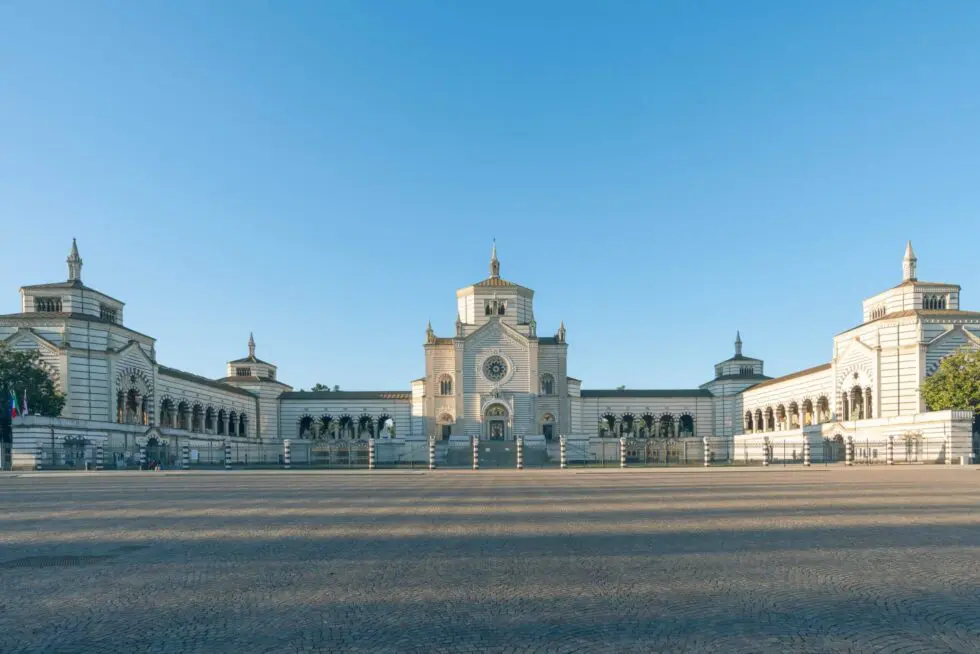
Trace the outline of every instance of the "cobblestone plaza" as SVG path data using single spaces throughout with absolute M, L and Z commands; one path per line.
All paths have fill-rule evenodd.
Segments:
M 376 473 L 128 473 L 2 476 L 0 482 L 8 508 L 0 516 L 0 652 L 638 652 L 661 651 L 750 652 L 974 652 L 980 639 L 980 479 L 975 468 L 922 466 L 897 469 L 729 470 Z

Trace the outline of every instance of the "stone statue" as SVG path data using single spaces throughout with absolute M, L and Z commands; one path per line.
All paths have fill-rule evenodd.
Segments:
M 394 424 L 393 419 L 389 418 L 384 421 L 381 431 L 382 438 L 389 439 L 393 437 Z

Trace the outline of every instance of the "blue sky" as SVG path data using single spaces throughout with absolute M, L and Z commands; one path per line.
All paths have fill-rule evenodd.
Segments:
M 254 331 L 260 357 L 279 364 L 281 378 L 299 388 L 318 381 L 348 389 L 403 389 L 423 373 L 424 324 L 450 336 L 455 318 L 455 289 L 485 278 L 491 238 L 497 237 L 503 277 L 535 289 L 539 334 L 552 333 L 564 318 L 570 343 L 569 372 L 590 387 L 691 387 L 710 378 L 713 363 L 730 356 L 735 329 L 741 329 L 747 354 L 765 359 L 768 374 L 782 374 L 830 360 L 833 334 L 859 323 L 861 299 L 900 281 L 903 243 L 914 240 L 921 279 L 962 283 L 964 308 L 980 309 L 977 257 L 980 227 L 980 2 L 360 2 L 92 2 L 6 2 L 0 9 L 0 214 L 7 239 L 0 260 L 0 312 L 17 312 L 19 285 L 64 279 L 71 236 L 79 238 L 86 283 L 127 302 L 126 324 L 157 338 L 160 362 L 208 376 L 224 375 L 224 361 L 243 355 L 249 331 Z

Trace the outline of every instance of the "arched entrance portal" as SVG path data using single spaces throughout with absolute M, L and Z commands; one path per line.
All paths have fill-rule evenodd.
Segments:
M 509 418 L 509 411 L 503 404 L 492 404 L 484 411 L 484 431 L 483 435 L 484 439 L 493 440 L 508 440 L 509 436 L 507 426 Z

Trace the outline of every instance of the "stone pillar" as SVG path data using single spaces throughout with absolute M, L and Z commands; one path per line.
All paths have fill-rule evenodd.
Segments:
M 231 470 L 232 466 L 231 441 L 226 439 L 224 443 L 225 449 L 225 470 Z
M 43 448 L 41 443 L 39 439 L 36 445 L 35 454 L 35 470 L 43 470 Z
M 804 426 L 805 418 L 805 409 L 802 403 L 799 408 L 798 425 L 801 430 Z
M 139 470 L 145 470 L 146 468 L 147 461 L 145 444 L 139 444 Z
M 627 439 L 624 437 L 620 437 L 619 442 L 620 466 L 622 468 L 627 468 L 626 453 L 626 447 Z
M 945 441 L 945 465 L 951 465 L 953 456 L 952 453 L 952 436 L 947 434 Z
M 523 470 L 524 466 L 523 461 L 523 449 L 524 441 L 522 436 L 517 436 L 516 441 L 516 468 L 519 470 Z
M 291 469 L 291 439 L 283 439 L 283 446 L 284 450 L 283 453 L 284 469 Z
M 478 436 L 474 436 L 472 440 L 472 458 L 473 456 L 472 466 L 473 470 L 479 470 L 479 445 L 480 441 Z
M 763 465 L 767 468 L 770 464 L 770 441 L 768 436 L 764 438 L 763 449 Z
M 711 453 L 710 444 L 708 439 L 705 435 L 702 440 L 703 440 L 704 452 L 704 467 L 710 467 L 711 463 Z
M 808 468 L 811 464 L 811 447 L 810 443 L 808 439 L 804 439 L 803 444 L 803 465 Z
M 430 437 L 428 443 L 428 461 L 429 469 L 432 470 L 436 469 L 436 440 L 434 437 Z
M 894 436 L 890 435 L 888 439 L 887 448 L 887 465 L 894 465 Z
M 566 435 L 560 435 L 560 469 L 567 469 Z
M 376 466 L 376 461 L 375 438 L 369 438 L 368 443 L 368 470 L 374 470 Z
M 101 440 L 96 446 L 95 453 L 95 470 L 100 471 L 104 469 L 104 445 Z
M 185 443 L 182 447 L 182 451 L 181 455 L 182 459 L 182 466 L 181 466 L 183 470 L 190 470 L 190 449 L 189 445 Z
M 848 466 L 854 466 L 854 457 L 855 453 L 854 446 L 854 441 L 853 436 L 848 435 L 846 446 L 845 463 Z
M 135 424 L 143 424 L 142 407 L 142 395 L 138 392 L 134 394 L 135 402 L 135 408 L 134 412 L 135 418 Z

